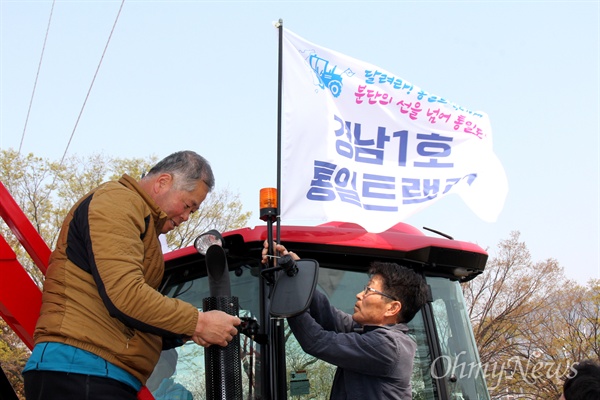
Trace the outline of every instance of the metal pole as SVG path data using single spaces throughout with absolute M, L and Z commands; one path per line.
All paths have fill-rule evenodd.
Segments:
M 284 319 L 275 319 L 272 328 L 270 342 L 272 345 L 272 355 L 274 367 L 272 371 L 273 391 L 273 400 L 287 400 L 285 345 L 284 324 Z M 282 89 L 283 85 L 282 81 L 283 57 L 283 20 L 279 19 L 277 26 L 279 30 L 278 63 L 278 112 L 277 135 L 277 207 L 276 218 L 277 222 L 276 226 L 277 230 L 276 235 L 278 244 L 280 241 L 280 225 L 281 203 L 281 148 L 282 126 Z M 269 233 L 272 238 L 272 226 L 269 226 Z

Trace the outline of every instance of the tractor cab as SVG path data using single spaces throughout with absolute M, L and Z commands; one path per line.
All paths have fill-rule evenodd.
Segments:
M 427 236 L 412 226 L 401 223 L 382 233 L 369 233 L 358 225 L 346 223 L 330 223 L 318 226 L 281 226 L 280 242 L 303 258 L 317 260 L 318 268 L 315 290 L 322 291 L 337 308 L 352 314 L 357 292 L 362 291 L 368 279 L 366 271 L 373 260 L 399 263 L 423 274 L 431 290 L 430 300 L 410 323 L 410 335 L 418 345 L 412 376 L 413 399 L 489 399 L 460 285 L 482 273 L 487 259 L 487 253 L 476 245 L 440 237 Z M 263 273 L 265 266 L 260 261 L 264 243 L 269 238 L 267 226 L 232 231 L 222 234 L 222 245 L 226 258 L 232 295 L 239 303 L 239 315 L 245 328 L 239 336 L 240 365 L 227 365 L 227 369 L 240 368 L 241 384 L 228 383 L 227 379 L 219 381 L 221 386 L 236 385 L 240 388 L 222 388 L 219 397 L 207 396 L 214 378 L 204 379 L 206 375 L 222 376 L 222 372 L 206 370 L 219 367 L 206 362 L 204 349 L 190 342 L 169 352 L 176 352 L 177 363 L 170 378 L 194 398 L 295 399 L 327 399 L 336 367 L 304 353 L 288 327 L 284 317 L 272 315 L 274 284 Z M 193 246 L 165 254 L 166 270 L 161 290 L 163 294 L 192 303 L 201 310 L 211 291 L 205 257 Z M 158 399 L 161 390 L 149 382 L 149 388 Z M 275 300 L 280 304 L 283 298 Z

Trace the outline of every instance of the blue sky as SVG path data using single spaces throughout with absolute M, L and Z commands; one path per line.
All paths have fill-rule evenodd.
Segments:
M 536 262 L 555 257 L 570 278 L 584 284 L 589 278 L 600 278 L 599 147 L 600 125 L 600 6 L 598 1 L 126 1 L 67 153 L 85 155 L 99 152 L 118 157 L 164 156 L 180 149 L 192 149 L 210 159 L 219 187 L 238 192 L 246 210 L 254 213 L 251 225 L 258 225 L 258 195 L 261 187 L 276 186 L 277 80 L 277 32 L 272 23 L 281 18 L 285 27 L 307 40 L 373 64 L 466 107 L 488 113 L 494 136 L 494 150 L 508 175 L 509 191 L 504 208 L 495 223 L 480 221 L 458 196 L 447 197 L 405 221 L 421 229 L 425 226 L 450 234 L 456 239 L 474 242 L 493 253 L 499 241 L 508 238 L 511 231 L 519 231 Z M 59 161 L 70 139 L 122 1 L 55 1 L 43 59 L 21 150 Z M 0 149 L 19 149 L 53 1 L 0 0 Z

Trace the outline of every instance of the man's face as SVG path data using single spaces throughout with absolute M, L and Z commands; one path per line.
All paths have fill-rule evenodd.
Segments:
M 370 290 L 366 295 L 363 290 L 356 295 L 357 300 L 355 304 L 353 318 L 354 321 L 362 325 L 383 325 L 389 323 L 389 317 L 385 313 L 389 311 L 391 300 Z M 369 287 L 380 292 L 384 292 L 382 279 L 380 275 L 374 275 L 367 285 Z
M 162 185 L 154 199 L 158 206 L 166 213 L 168 218 L 163 227 L 161 233 L 166 233 L 188 220 L 190 215 L 197 210 L 208 194 L 208 186 L 200 180 L 194 191 L 189 192 L 184 190 L 176 190 L 172 176 L 171 179 L 167 178 L 160 180 L 159 184 Z

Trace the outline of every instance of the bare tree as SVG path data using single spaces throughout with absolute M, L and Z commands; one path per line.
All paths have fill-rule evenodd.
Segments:
M 499 243 L 497 255 L 489 260 L 484 274 L 462 286 L 484 370 L 495 371 L 495 376 L 486 376 L 491 397 L 500 399 L 509 394 L 524 399 L 556 399 L 561 394 L 562 378 L 569 373 L 572 363 L 598 354 L 600 293 L 598 282 L 590 283 L 589 288 L 584 288 L 566 279 L 561 268 L 556 260 L 550 259 L 540 262 L 533 262 L 525 243 L 520 241 L 520 234 L 512 231 L 510 238 Z
M 22 343 L 18 337 L 1 318 L 0 321 L 0 363 L 4 371 L 16 392 L 20 395 L 20 398 L 24 398 L 24 393 L 23 380 L 21 372 L 29 355 L 29 351 L 26 346 Z
M 518 337 L 520 323 L 526 316 L 534 314 L 536 310 L 549 306 L 556 286 L 555 282 L 564 280 L 563 272 L 555 260 L 550 259 L 543 262 L 533 263 L 525 243 L 519 241 L 520 233 L 512 232 L 509 239 L 500 241 L 498 255 L 489 261 L 483 275 L 463 285 L 463 292 L 468 305 L 468 311 L 474 326 L 474 330 L 483 363 L 490 361 L 495 354 L 512 354 L 512 350 L 519 345 L 511 339 Z

